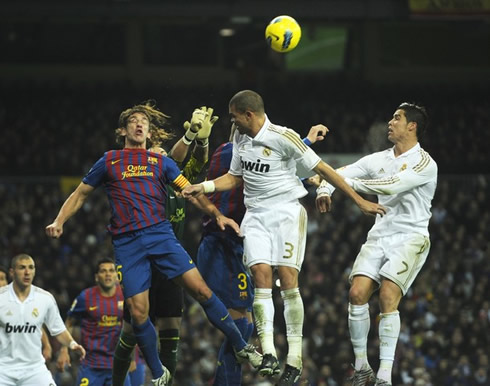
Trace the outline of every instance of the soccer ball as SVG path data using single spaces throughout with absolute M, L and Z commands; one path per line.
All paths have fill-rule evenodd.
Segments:
M 284 15 L 275 17 L 267 26 L 265 32 L 265 37 L 268 44 L 275 51 L 282 53 L 288 52 L 294 49 L 300 41 L 301 35 L 301 28 L 294 18 Z

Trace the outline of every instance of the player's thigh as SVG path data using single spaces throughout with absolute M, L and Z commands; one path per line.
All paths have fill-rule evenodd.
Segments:
M 138 231 L 133 234 L 123 235 L 114 237 L 112 241 L 113 243 L 117 272 L 123 291 L 125 298 L 131 297 L 138 293 L 142 292 L 150 287 L 151 277 L 151 264 L 147 257 L 147 252 L 142 243 L 143 231 Z
M 220 234 L 209 234 L 204 237 L 199 247 L 198 252 L 197 264 L 200 272 L 208 285 L 215 294 L 220 298 L 227 308 L 236 309 L 247 309 L 253 305 L 253 286 L 251 278 L 242 260 L 243 254 L 243 246 L 241 240 L 229 236 L 225 237 Z
M 281 207 L 281 211 L 277 219 L 278 220 L 273 247 L 273 265 L 289 267 L 300 272 L 304 257 L 306 244 L 307 228 L 307 214 L 305 208 L 298 202 L 293 202 Z
M 267 211 L 260 209 L 255 209 L 247 211 L 240 226 L 241 232 L 244 236 L 243 246 L 244 250 L 243 258 L 243 262 L 248 268 L 255 264 L 262 263 L 272 265 L 273 237 L 272 226 L 276 227 L 277 225 L 275 221 L 271 218 L 271 214 Z
M 352 283 L 355 276 L 365 276 L 375 281 L 379 285 L 381 282 L 380 270 L 386 259 L 384 249 L 379 239 L 368 239 L 362 246 L 356 258 L 348 280 Z
M 389 243 L 386 247 L 387 260 L 380 270 L 380 275 L 389 279 L 398 285 L 404 295 L 405 295 L 425 263 L 430 249 L 430 242 L 429 238 L 421 234 L 412 233 L 414 234 L 400 234 L 394 235 L 390 238 Z

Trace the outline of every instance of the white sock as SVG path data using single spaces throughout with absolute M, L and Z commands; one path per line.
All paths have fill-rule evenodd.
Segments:
M 360 370 L 365 366 L 369 367 L 367 352 L 367 341 L 370 328 L 370 323 L 369 304 L 367 303 L 363 305 L 353 305 L 349 303 L 348 310 L 348 323 L 352 345 L 355 357 L 355 365 L 354 363 L 355 370 Z
M 397 343 L 400 331 L 400 318 L 398 310 L 390 313 L 380 313 L 379 333 L 380 347 L 380 367 L 377 374 L 378 378 L 386 381 L 391 384 L 391 376 L 395 353 Z
M 274 344 L 274 332 L 273 323 L 275 311 L 272 296 L 272 289 L 264 288 L 255 288 L 255 295 L 253 305 L 254 317 L 258 335 L 261 343 L 262 353 L 265 354 L 269 353 L 277 358 L 277 356 Z
M 299 288 L 295 288 L 281 291 L 281 295 L 284 302 L 284 316 L 286 325 L 288 346 L 287 364 L 300 369 L 302 368 L 302 335 L 304 320 L 304 307 Z

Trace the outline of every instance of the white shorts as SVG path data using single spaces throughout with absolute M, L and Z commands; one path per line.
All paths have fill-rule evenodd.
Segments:
M 399 233 L 385 237 L 373 239 L 368 239 L 361 249 L 356 259 L 351 273 L 348 280 L 352 281 L 353 276 L 363 275 L 371 278 L 380 284 L 382 277 L 389 279 L 398 285 L 404 295 L 406 294 L 425 262 L 427 258 L 430 248 L 430 241 L 428 237 L 421 234 L 412 233 L 412 234 Z
M 9 369 L 6 371 L 0 371 L 0 385 L 5 386 L 56 386 L 56 384 L 51 373 L 44 364 L 41 366 L 37 366 L 34 368 Z
M 255 208 L 247 210 L 241 224 L 241 232 L 244 236 L 244 251 L 243 262 L 247 268 L 259 263 L 263 263 L 273 266 L 284 266 L 293 267 L 300 271 L 304 258 L 307 230 L 307 216 L 306 211 L 302 205 L 297 201 L 290 201 L 292 202 L 283 203 L 265 208 Z

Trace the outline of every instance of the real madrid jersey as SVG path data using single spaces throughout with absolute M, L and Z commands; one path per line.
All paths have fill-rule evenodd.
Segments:
M 233 175 L 242 177 L 244 182 L 244 203 L 247 208 L 267 205 L 294 200 L 306 195 L 307 191 L 296 174 L 296 166 L 298 162 L 307 170 L 311 170 L 321 161 L 320 157 L 303 142 L 298 134 L 291 129 L 273 124 L 266 118 L 264 124 L 258 133 L 254 138 L 236 133 L 233 140 L 233 155 L 229 172 Z
M 61 317 L 54 297 L 48 292 L 32 284 L 30 293 L 24 302 L 20 302 L 13 289 L 13 284 L 0 288 L 0 371 L 25 368 L 31 369 L 46 362 L 42 356 L 41 329 L 44 323 L 52 336 L 60 335 L 66 328 Z
M 431 215 L 431 202 L 434 196 L 437 183 L 437 163 L 417 143 L 414 147 L 395 158 L 394 147 L 386 150 L 368 155 L 354 163 L 336 171 L 346 178 L 346 182 L 359 192 L 378 195 L 378 202 L 387 208 L 387 213 L 382 217 L 377 215 L 375 224 L 368 233 L 368 237 L 379 237 L 401 232 L 408 233 L 414 232 L 429 236 L 428 226 Z

